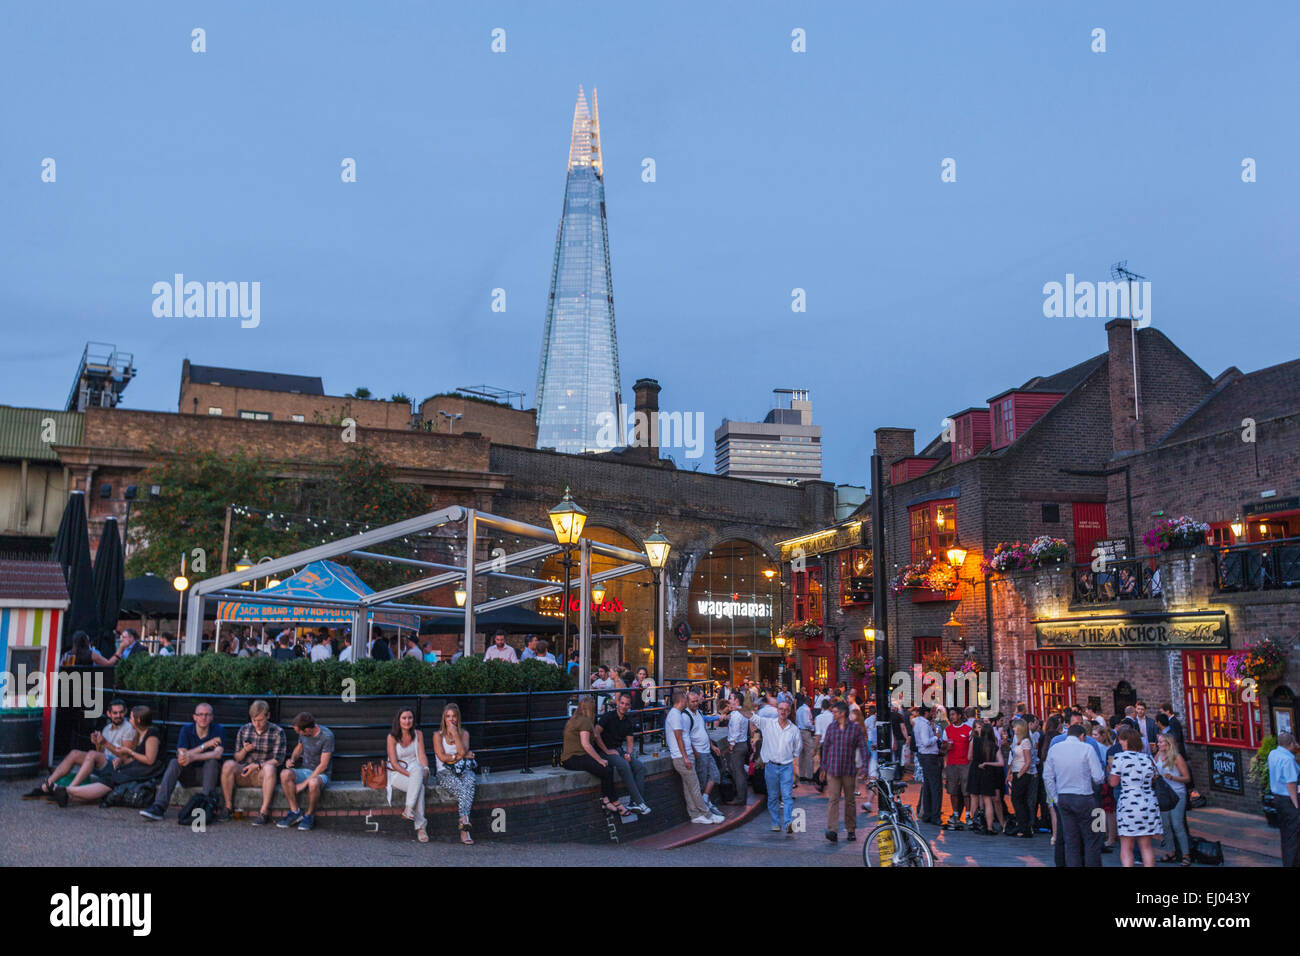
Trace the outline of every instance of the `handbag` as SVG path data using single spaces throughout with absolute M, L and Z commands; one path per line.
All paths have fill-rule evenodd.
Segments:
M 476 759 L 460 759 L 450 766 L 451 771 L 458 777 L 462 776 L 468 773 L 472 776 L 477 771 L 478 767 Z
M 1208 865 L 1223 865 L 1224 861 L 1222 845 L 1220 841 L 1211 841 L 1198 838 L 1193 838 L 1190 842 L 1190 855 L 1193 862 Z
M 376 790 L 386 790 L 388 783 L 388 771 L 384 761 L 371 761 L 364 764 L 361 769 L 362 782 L 365 787 Z
M 1152 781 L 1152 790 L 1159 808 L 1161 812 L 1168 812 L 1174 809 L 1179 801 L 1179 796 L 1159 772 L 1155 769 Z M 1153 771 L 1156 766 L 1152 760 Z

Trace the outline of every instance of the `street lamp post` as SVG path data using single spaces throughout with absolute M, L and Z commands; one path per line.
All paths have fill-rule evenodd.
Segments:
M 665 639 L 663 633 L 664 625 L 663 619 L 665 612 L 663 605 L 663 571 L 672 546 L 669 540 L 662 534 L 660 524 L 657 520 L 654 532 L 645 539 L 645 549 L 654 575 L 654 631 L 657 671 L 656 686 L 661 688 L 664 678 L 663 672 Z
M 572 564 L 571 549 L 580 540 L 587 516 L 586 512 L 573 501 L 569 487 L 566 486 L 562 501 L 548 512 L 557 541 L 564 548 L 562 564 L 565 571 L 563 594 L 563 623 L 561 653 L 558 659 L 561 667 L 566 667 L 569 632 L 569 608 Z
M 177 634 L 181 633 L 181 626 L 183 610 L 184 595 L 189 586 L 189 582 L 185 575 L 185 552 L 182 552 L 180 562 L 180 573 L 173 580 L 173 587 L 178 593 L 178 609 Z

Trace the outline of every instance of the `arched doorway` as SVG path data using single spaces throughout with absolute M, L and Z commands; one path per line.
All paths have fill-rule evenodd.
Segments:
M 690 583 L 687 614 L 691 635 L 687 648 L 687 676 L 691 679 L 712 679 L 734 685 L 749 678 L 776 684 L 785 655 L 774 643 L 773 625 L 778 615 L 779 576 L 771 559 L 757 546 L 745 540 L 734 539 L 716 544 L 700 558 Z
M 626 661 L 633 671 L 642 666 L 655 673 L 654 649 L 650 639 L 654 608 L 651 574 L 647 571 L 613 579 L 603 583 L 605 593 L 602 602 L 591 607 L 592 629 L 591 665 L 593 670 L 603 663 L 615 668 Z M 643 551 L 643 545 L 616 530 L 588 525 L 583 530 L 583 538 L 637 552 Z M 578 569 L 576 554 L 570 580 L 572 592 L 569 610 L 570 649 L 577 646 L 577 635 L 580 624 L 577 590 Z M 538 578 L 558 582 L 563 582 L 564 572 L 560 555 L 553 555 L 543 562 Z M 562 597 L 557 595 L 538 600 L 538 613 L 563 618 Z M 625 563 L 594 552 L 590 558 L 593 575 Z

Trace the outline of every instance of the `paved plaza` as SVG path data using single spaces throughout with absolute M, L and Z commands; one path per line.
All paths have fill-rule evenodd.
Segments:
M 63 810 L 44 801 L 22 801 L 19 796 L 32 786 L 30 780 L 0 783 L 0 865 L 118 866 L 197 865 L 246 867 L 283 865 L 428 866 L 609 866 L 632 862 L 638 866 L 727 865 L 734 862 L 764 866 L 862 866 L 862 841 L 830 843 L 823 837 L 827 800 L 806 784 L 796 790 L 795 809 L 804 811 L 805 831 L 791 835 L 771 832 L 765 805 L 741 824 L 688 845 L 662 850 L 672 836 L 614 845 L 503 843 L 483 835 L 472 848 L 436 839 L 425 846 L 403 836 L 370 832 L 361 818 L 355 829 L 320 827 L 311 833 L 252 826 L 245 820 L 216 825 L 200 835 L 177 825 L 174 811 L 164 823 L 148 823 L 133 810 L 76 805 Z M 1030 841 L 941 830 L 922 824 L 922 833 L 930 840 L 938 866 L 1053 866 L 1053 849 L 1045 833 Z M 1277 857 L 1224 845 L 1227 866 L 1277 866 Z M 670 832 L 679 839 L 697 834 L 704 827 L 689 825 Z M 859 833 L 864 836 L 873 820 L 859 813 Z M 1120 866 L 1118 853 L 1103 856 L 1104 866 Z M 904 798 L 914 803 L 918 788 L 909 784 Z

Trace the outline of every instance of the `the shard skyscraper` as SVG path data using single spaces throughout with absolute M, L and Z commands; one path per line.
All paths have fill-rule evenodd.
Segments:
M 590 108 L 580 86 L 574 112 L 563 211 L 558 229 L 539 371 L 537 395 L 538 447 L 572 453 L 611 450 L 610 436 L 619 413 L 620 380 L 606 216 L 599 120 L 595 88 Z

